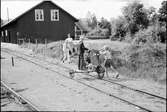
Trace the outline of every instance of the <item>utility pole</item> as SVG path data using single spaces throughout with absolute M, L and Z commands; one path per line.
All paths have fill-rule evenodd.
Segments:
M 98 32 L 98 21 L 97 19 L 96 30 Z M 96 36 L 98 37 L 98 33 L 97 34 Z
M 9 23 L 9 11 L 7 7 L 7 17 Z

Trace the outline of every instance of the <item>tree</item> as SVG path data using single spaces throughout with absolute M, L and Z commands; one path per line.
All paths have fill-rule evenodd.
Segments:
M 166 8 L 167 4 L 167 1 L 163 1 L 161 4 L 161 6 L 158 12 L 159 12 L 159 21 L 163 22 L 167 22 L 167 6 Z
M 158 34 L 160 37 L 161 42 L 164 43 L 166 42 L 167 38 L 166 34 L 167 35 L 166 29 L 167 15 L 167 8 L 166 10 L 167 6 L 166 8 L 167 2 L 167 1 L 163 1 L 161 4 L 161 8 L 160 6 L 158 13 L 159 11 L 159 20 L 158 18 L 159 22 L 159 28 L 160 26 L 159 30 L 160 29 Z
M 131 35 L 135 34 L 138 30 L 139 32 L 139 29 L 147 28 L 149 21 L 147 17 L 147 12 L 146 14 L 144 7 L 143 9 L 143 4 L 138 2 L 139 1 L 134 1 L 133 3 L 129 4 L 123 8 L 123 12 L 122 10 L 124 16 L 126 20 L 126 25 L 128 32 L 130 32 Z
M 158 14 L 156 12 L 156 8 L 152 7 L 148 7 L 150 8 L 146 9 L 147 16 L 149 21 L 149 25 L 152 25 L 157 24 L 158 20 Z
M 88 25 L 91 29 L 94 29 L 97 25 L 97 19 L 95 15 L 96 14 L 93 14 L 89 12 L 87 14 L 87 18 L 86 16 Z
M 102 17 L 98 25 L 99 25 L 99 27 L 103 29 L 107 29 L 109 31 L 108 34 L 111 35 L 111 25 L 109 21 L 106 21 L 108 20 Z
M 111 35 L 111 40 L 116 40 L 114 39 L 119 40 L 123 40 L 125 35 L 126 35 L 125 20 L 125 18 L 121 17 L 117 18 L 119 19 L 113 19 L 111 22 L 111 31 L 112 37 Z
M 109 29 L 111 27 L 110 22 L 106 21 L 108 20 L 102 17 L 99 23 L 100 28 L 106 29 L 105 28 Z

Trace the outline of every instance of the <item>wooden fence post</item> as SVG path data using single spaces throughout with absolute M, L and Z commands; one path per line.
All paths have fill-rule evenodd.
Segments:
M 63 59 L 64 55 L 63 48 L 63 44 L 64 44 L 63 40 L 61 40 L 60 49 L 59 54 L 60 52 L 60 57 L 62 55 L 61 59 Z
M 47 39 L 45 37 L 45 45 L 44 52 L 44 56 L 46 56 L 47 46 Z
M 17 43 L 19 46 L 19 39 L 17 39 Z
M 23 49 L 25 46 L 24 37 L 23 40 Z
M 37 52 L 38 44 L 37 38 L 36 40 L 35 38 L 36 47 L 35 48 L 35 52 Z
M 37 39 L 35 39 L 36 45 L 36 49 L 38 47 L 38 43 Z
M 30 37 L 28 40 L 28 47 L 30 50 Z
M 14 60 L 12 56 L 12 66 L 14 66 Z
M 45 39 L 45 46 L 47 49 L 47 39 Z

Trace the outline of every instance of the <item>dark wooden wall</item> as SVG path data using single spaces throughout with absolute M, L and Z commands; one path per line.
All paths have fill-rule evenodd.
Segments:
M 48 41 L 52 41 L 63 40 L 66 38 L 68 33 L 70 33 L 73 38 L 74 36 L 74 28 L 76 20 L 76 19 L 73 18 L 68 14 L 55 5 L 49 2 L 43 2 L 43 3 L 34 8 L 12 23 L 7 26 L 3 28 L 3 30 L 7 29 L 10 34 L 10 41 L 8 36 L 8 41 L 15 43 L 17 42 L 17 37 L 22 38 L 28 38 L 37 39 L 44 42 L 44 40 L 46 37 Z M 35 9 L 43 9 L 44 11 L 44 21 L 35 21 Z M 58 9 L 59 11 L 59 21 L 51 21 L 51 17 L 50 12 L 51 9 Z M 19 35 L 16 35 L 17 32 L 19 32 Z

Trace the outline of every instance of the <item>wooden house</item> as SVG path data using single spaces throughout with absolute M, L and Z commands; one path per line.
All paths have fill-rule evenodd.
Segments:
M 17 43 L 18 39 L 31 39 L 31 41 L 37 40 L 43 43 L 46 38 L 48 42 L 52 41 L 65 40 L 63 39 L 67 38 L 67 34 L 71 33 L 70 34 L 73 39 L 75 39 L 76 34 L 77 34 L 75 29 L 76 29 L 77 24 L 78 20 L 62 8 L 51 1 L 42 1 L 42 2 L 33 7 L 29 10 L 17 17 L 1 27 L 1 41 L 6 42 L 13 43 Z M 82 30 L 80 27 L 79 30 Z

